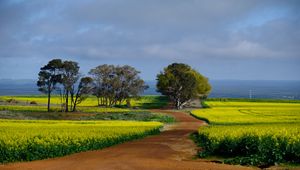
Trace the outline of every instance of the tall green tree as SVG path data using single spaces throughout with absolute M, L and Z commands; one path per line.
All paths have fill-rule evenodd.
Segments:
M 73 100 L 75 93 L 75 85 L 76 83 L 79 79 L 80 78 L 79 69 L 80 68 L 77 62 L 71 61 L 64 61 L 62 65 L 61 73 L 62 75 L 62 79 L 61 83 L 62 83 L 64 89 L 65 107 L 65 112 L 68 112 L 69 110 L 69 97 L 71 98 L 71 102 L 70 111 L 73 107 Z
M 97 96 L 99 105 L 110 106 L 110 107 L 117 104 L 121 104 L 124 100 L 130 102 L 130 98 L 134 97 L 138 97 L 140 93 L 144 91 L 148 87 L 145 83 L 139 76 L 139 71 L 132 67 L 127 65 L 123 66 L 105 65 L 101 65 L 91 70 L 89 73 L 93 78 L 95 86 L 94 95 Z
M 49 60 L 48 64 L 40 68 L 40 72 L 38 74 L 38 78 L 37 85 L 39 88 L 37 89 L 43 93 L 47 94 L 48 98 L 47 109 L 49 113 L 50 110 L 50 105 L 51 95 L 52 91 L 56 89 L 57 88 L 56 85 L 62 81 L 61 77 L 62 78 L 60 70 L 61 70 L 63 64 L 61 59 L 54 59 L 50 61 Z
M 75 96 L 71 98 L 73 105 L 72 112 L 76 111 L 76 106 L 86 99 L 88 99 L 87 98 L 94 88 L 93 79 L 90 77 L 85 77 L 81 78 L 77 88 L 76 91 Z
M 99 106 L 108 106 L 109 104 L 109 94 L 112 93 L 111 87 L 111 83 L 113 76 L 115 67 L 113 66 L 115 65 L 111 65 L 103 64 L 105 65 L 100 65 L 90 70 L 89 74 L 92 76 L 94 83 L 95 87 L 93 91 L 93 94 L 97 97 Z
M 208 95 L 211 89 L 208 79 L 195 70 L 189 66 L 185 64 L 179 63 L 173 63 L 166 67 L 163 72 L 160 72 L 157 76 L 157 91 L 162 93 L 163 95 L 167 95 L 177 109 L 182 109 L 187 103 L 193 99 L 199 98 Z
M 140 93 L 142 93 L 145 89 L 149 88 L 148 87 L 145 83 L 139 76 L 140 71 L 138 71 L 134 68 L 128 65 L 123 65 L 125 66 L 117 66 L 115 69 L 115 81 L 113 86 L 115 89 L 114 104 L 121 103 L 126 100 L 129 106 L 130 100 L 132 98 L 134 98 L 139 97 Z

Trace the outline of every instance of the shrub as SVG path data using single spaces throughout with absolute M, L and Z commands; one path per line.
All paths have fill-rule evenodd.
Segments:
M 37 105 L 37 102 L 35 101 L 31 101 L 30 104 L 33 105 Z
M 19 102 L 18 101 L 14 99 L 7 99 L 6 102 L 11 104 L 15 104 Z

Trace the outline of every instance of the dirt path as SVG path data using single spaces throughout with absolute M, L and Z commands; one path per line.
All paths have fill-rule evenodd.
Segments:
M 133 169 L 140 170 L 168 169 L 172 170 L 181 169 L 188 169 L 192 170 L 201 169 L 224 169 L 228 170 L 241 169 L 251 169 L 245 167 L 220 164 L 213 163 L 198 159 L 194 159 L 197 147 L 195 146 L 194 142 L 189 139 L 189 134 L 197 130 L 199 126 L 204 125 L 205 123 L 183 112 L 179 112 L 163 110 L 155 110 L 153 111 L 171 114 L 180 122 L 172 125 L 166 126 L 164 130 L 160 135 L 150 136 L 143 139 L 125 143 L 107 148 L 102 150 L 83 152 L 59 158 L 12 164 L 0 165 L 0 169 L 41 169 L 45 170 L 68 169 L 94 169 L 109 170 L 113 169 L 118 170 L 129 170 Z

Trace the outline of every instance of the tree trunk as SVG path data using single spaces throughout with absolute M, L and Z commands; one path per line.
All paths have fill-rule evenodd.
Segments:
M 70 90 L 70 93 L 71 102 L 70 106 L 70 110 L 73 111 L 74 106 L 73 108 L 74 102 L 74 86 L 72 90 Z
M 110 99 L 109 98 L 109 102 L 108 106 L 111 107 L 113 105 L 113 101 Z
M 105 106 L 108 107 L 108 100 L 106 96 L 105 99 Z
M 73 105 L 72 113 L 73 112 L 77 111 L 76 110 L 76 105 L 77 107 L 76 103 L 76 101 Z
M 102 106 L 106 105 L 104 103 L 104 97 L 101 97 L 100 100 L 100 105 Z
M 129 97 L 127 100 L 126 98 L 126 104 L 128 108 L 131 108 L 131 101 Z
M 75 99 L 73 103 L 72 113 L 73 112 L 77 111 L 76 110 L 77 103 L 79 96 L 79 90 L 76 94 Z
M 65 108 L 65 112 L 68 112 L 68 103 L 69 95 L 68 97 L 69 91 L 67 89 L 66 93 L 66 97 Z
M 177 98 L 176 101 L 176 109 L 178 110 L 182 109 L 182 106 L 179 98 Z
M 49 89 L 48 94 L 48 100 L 47 111 L 50 112 L 50 101 L 51 93 Z
M 60 89 L 60 98 L 61 102 L 60 100 L 61 104 L 60 102 L 61 108 L 61 112 L 65 111 L 64 110 L 63 105 L 64 107 L 63 102 L 63 93 Z

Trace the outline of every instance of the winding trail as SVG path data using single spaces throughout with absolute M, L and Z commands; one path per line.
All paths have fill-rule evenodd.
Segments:
M 58 158 L 28 162 L 14 163 L 4 165 L 0 165 L 0 169 L 4 169 L 8 170 L 15 169 L 36 169 L 51 170 L 64 169 L 68 170 L 87 169 L 91 170 L 95 169 L 106 170 L 145 170 L 168 169 L 173 170 L 182 169 L 186 170 L 207 169 L 219 170 L 251 169 L 251 168 L 240 166 L 236 166 L 213 163 L 200 159 L 194 159 L 197 152 L 197 148 L 192 140 L 189 139 L 189 134 L 196 131 L 201 126 L 205 125 L 206 123 L 193 117 L 186 113 L 168 110 L 152 110 L 155 112 L 161 112 L 173 115 L 178 122 L 164 127 L 164 131 L 160 135 L 151 136 L 138 140 L 124 143 L 100 150 L 78 153 Z

